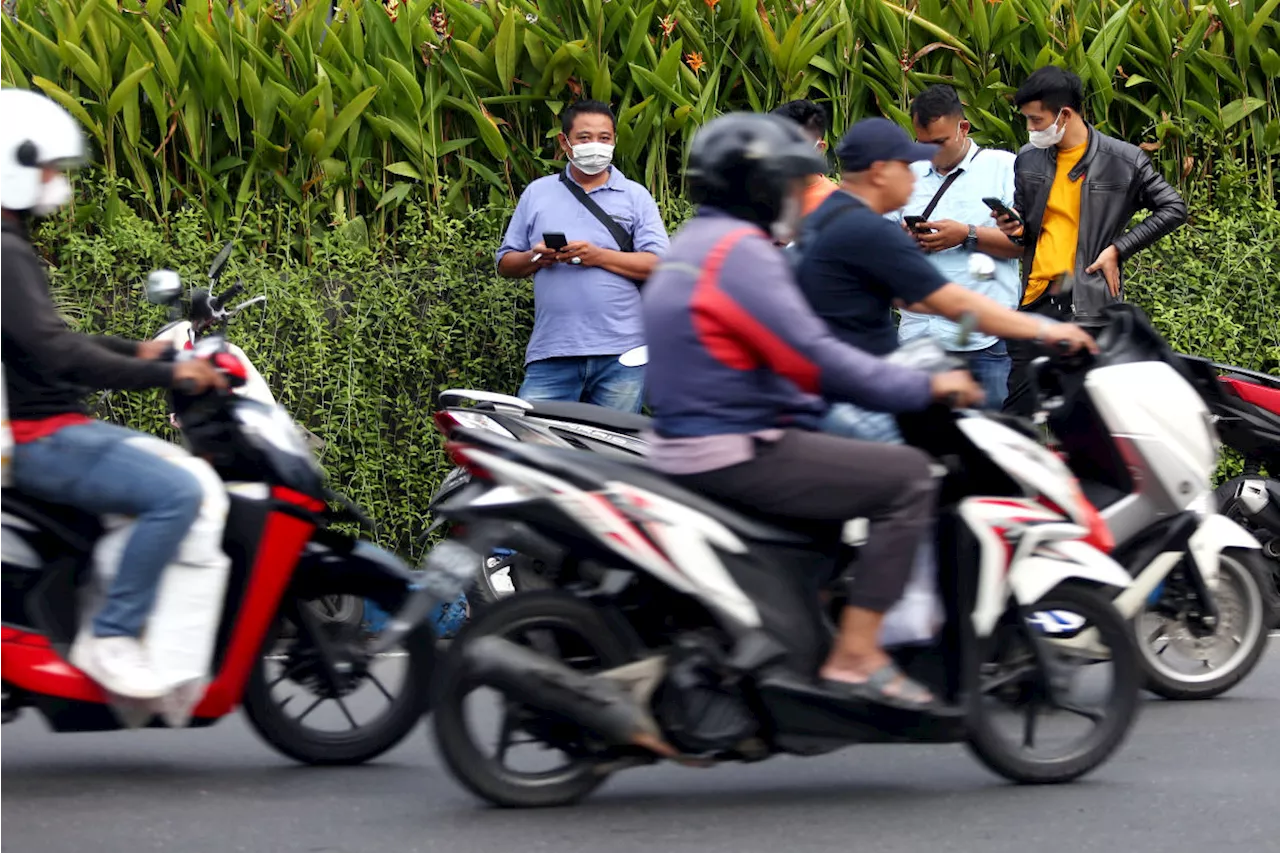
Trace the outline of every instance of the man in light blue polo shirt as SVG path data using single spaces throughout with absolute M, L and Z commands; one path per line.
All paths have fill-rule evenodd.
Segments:
M 970 127 L 955 89 L 945 85 L 934 85 L 923 91 L 910 106 L 916 141 L 939 146 L 932 160 L 911 164 L 917 180 L 909 202 L 894 215 L 901 223 L 909 216 L 924 216 L 925 220 L 909 231 L 926 252 L 931 263 L 947 279 L 986 296 L 1012 311 L 1017 308 L 1021 290 L 1017 259 L 1023 250 L 1000 232 L 983 198 L 996 197 L 1010 207 L 1013 203 L 1015 154 L 1005 151 L 982 148 L 969 138 Z M 902 311 L 898 337 L 901 343 L 927 335 L 968 360 L 972 372 L 986 393 L 985 407 L 999 410 L 1007 394 L 1011 361 L 1004 341 L 989 335 L 975 334 L 963 345 L 957 343 L 959 324 L 941 316 Z M 994 274 L 974 275 L 969 262 L 976 252 L 994 258 Z M 945 183 L 947 189 L 929 207 Z
M 563 111 L 560 144 L 570 162 L 563 173 L 537 179 L 524 190 L 496 256 L 498 272 L 508 278 L 534 278 L 535 326 L 526 352 L 526 374 L 518 396 L 527 400 L 581 401 L 629 412 L 639 412 L 643 393 L 643 367 L 626 367 L 617 360 L 621 354 L 644 343 L 638 290 L 667 248 L 668 239 L 657 205 L 648 191 L 611 165 L 617 124 L 608 105 L 597 101 L 580 101 Z M 568 243 L 557 251 L 547 246 L 544 235 L 562 234 Z

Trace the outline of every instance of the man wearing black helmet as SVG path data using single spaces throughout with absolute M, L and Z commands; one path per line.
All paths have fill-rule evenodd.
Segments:
M 934 400 L 957 399 L 966 406 L 980 400 L 981 392 L 967 372 L 935 376 L 887 363 L 839 341 L 807 306 L 774 239 L 786 239 L 796 217 L 807 177 L 822 168 L 821 156 L 796 124 L 774 116 L 731 114 L 712 121 L 695 138 L 686 175 L 699 212 L 675 238 L 642 295 L 650 383 L 648 399 L 655 417 L 651 464 L 693 489 L 769 514 L 841 525 L 848 519 L 865 516 L 870 522 L 869 540 L 850 592 L 837 643 L 818 674 L 830 691 L 922 712 L 936 709 L 928 691 L 898 670 L 877 642 L 883 615 L 902 595 L 918 540 L 930 523 L 935 490 L 926 455 L 911 447 L 870 444 L 815 432 L 828 398 L 854 401 L 871 408 L 893 411 L 922 410 Z

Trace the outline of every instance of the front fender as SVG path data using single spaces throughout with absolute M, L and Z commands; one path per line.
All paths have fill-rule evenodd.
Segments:
M 1216 590 L 1219 573 L 1219 559 L 1222 551 L 1229 548 L 1260 549 L 1261 545 L 1253 535 L 1225 516 L 1215 513 L 1206 516 L 1188 542 L 1188 548 L 1209 590 Z
M 1061 583 L 1074 579 L 1123 590 L 1133 581 L 1130 574 L 1117 562 L 1090 545 L 1077 540 L 1053 542 L 1044 548 L 1054 553 L 1042 556 L 1033 555 L 1016 561 L 1009 572 L 1009 582 L 1017 601 L 1023 606 L 1032 605 Z

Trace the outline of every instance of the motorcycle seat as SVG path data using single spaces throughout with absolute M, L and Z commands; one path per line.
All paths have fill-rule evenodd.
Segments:
M 839 527 L 810 520 L 769 518 L 733 508 L 680 486 L 649 467 L 643 458 L 623 458 L 571 449 L 516 442 L 488 431 L 461 428 L 454 431 L 453 437 L 465 443 L 482 445 L 543 471 L 581 482 L 585 479 L 600 487 L 609 481 L 621 481 L 669 499 L 711 517 L 741 536 L 754 541 L 801 546 L 824 547 L 828 544 L 824 535 L 828 528 L 834 531 L 829 544 L 834 547 L 838 541 Z
M 101 520 L 96 516 L 68 506 L 40 500 L 23 493 L 16 489 L 8 488 L 0 491 L 0 503 L 5 514 L 10 514 L 51 533 L 70 547 L 83 552 L 91 551 L 96 541 L 102 534 Z
M 529 401 L 532 408 L 528 410 L 528 415 L 551 419 L 558 419 L 633 435 L 638 434 L 650 428 L 651 419 L 642 415 L 619 411 L 596 405 L 576 402 L 550 401 Z

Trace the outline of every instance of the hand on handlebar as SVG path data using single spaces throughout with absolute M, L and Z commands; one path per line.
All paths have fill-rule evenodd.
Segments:
M 965 408 L 981 404 L 985 398 L 984 392 L 968 371 L 956 370 L 935 374 L 931 378 L 931 389 L 934 401 L 956 408 Z
M 1098 345 L 1091 335 L 1083 329 L 1073 324 L 1065 323 L 1052 323 L 1042 330 L 1039 341 L 1060 351 L 1071 353 L 1084 349 L 1091 353 L 1095 354 L 1099 352 Z
M 192 395 L 201 393 L 212 388 L 225 391 L 229 386 L 227 380 L 206 360 L 197 358 L 181 362 L 175 365 L 173 373 L 173 387 L 183 393 Z

